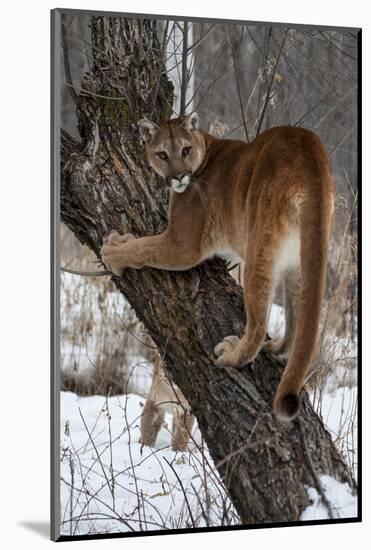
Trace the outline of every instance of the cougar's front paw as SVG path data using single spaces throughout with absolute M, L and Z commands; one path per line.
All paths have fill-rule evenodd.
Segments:
M 121 235 L 116 231 L 113 231 L 103 238 L 103 245 L 101 248 L 101 258 L 106 267 L 115 274 L 119 276 L 122 274 L 124 268 L 129 266 L 126 262 L 125 253 L 125 244 L 134 239 L 135 237 L 129 233 Z
M 216 362 L 218 366 L 239 366 L 239 358 L 237 350 L 240 340 L 237 336 L 232 335 L 224 338 L 214 349 L 214 353 L 218 358 Z

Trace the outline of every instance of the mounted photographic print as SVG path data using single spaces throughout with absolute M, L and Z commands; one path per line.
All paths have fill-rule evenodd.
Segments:
M 52 13 L 52 539 L 66 540 L 361 521 L 360 488 L 358 389 L 360 382 L 358 354 L 358 226 L 360 174 L 360 29 L 250 22 L 56 9 Z

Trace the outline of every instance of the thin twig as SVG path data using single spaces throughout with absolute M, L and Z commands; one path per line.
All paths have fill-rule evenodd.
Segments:
M 202 43 L 210 32 L 215 28 L 215 24 L 214 24 L 201 36 L 188 48 L 188 52 L 193 51 L 202 44 Z
M 183 32 L 183 39 L 182 62 L 181 88 L 180 107 L 180 112 L 181 116 L 185 116 L 186 96 L 187 92 L 188 80 L 187 67 L 188 51 L 187 53 L 188 47 L 188 23 L 186 20 L 183 25 L 182 34 Z
M 144 342 L 137 337 L 130 329 L 124 321 L 117 312 L 115 314 L 117 317 L 121 322 L 125 328 L 129 333 L 137 342 L 146 347 L 153 350 L 157 351 L 157 347 L 156 346 L 152 346 Z
M 349 129 L 342 138 L 334 147 L 329 154 L 330 159 L 331 158 L 335 152 L 339 149 L 348 137 L 353 131 L 356 126 L 357 122 L 357 119 L 355 119 Z
M 111 493 L 112 497 L 112 507 L 114 511 L 116 507 L 115 502 L 115 482 L 113 466 L 113 460 L 112 441 L 111 418 L 111 416 L 109 406 L 108 396 L 106 396 L 106 405 L 108 425 L 109 438 L 110 460 L 109 470 L 111 475 L 111 485 L 112 489 Z
M 184 496 L 185 500 L 193 527 L 195 528 L 196 526 L 192 512 L 183 484 L 178 474 L 172 465 L 166 458 L 167 457 L 163 457 L 165 461 L 169 466 L 172 470 L 176 477 L 179 483 Z
M 246 140 L 248 142 L 250 141 L 248 131 L 246 120 L 245 111 L 243 104 L 242 97 L 240 82 L 239 73 L 239 59 L 238 57 L 240 53 L 243 35 L 244 28 L 242 28 L 238 46 L 236 47 L 231 38 L 230 30 L 228 30 L 228 37 L 232 55 L 234 72 L 235 76 L 236 88 L 239 101 L 241 114 L 243 122 L 243 124 Z
M 82 420 L 85 428 L 88 434 L 90 440 L 95 451 L 97 458 L 102 470 L 104 476 L 110 491 L 113 499 L 114 501 L 114 496 L 113 489 L 111 486 L 108 478 L 103 464 L 101 460 L 101 458 L 91 434 L 81 411 L 81 409 L 79 406 L 79 413 Z
M 136 494 L 137 498 L 139 526 L 141 532 L 143 530 L 142 527 L 141 506 L 138 486 L 136 473 L 135 471 L 135 467 L 132 454 L 131 443 L 131 430 L 129 429 L 127 430 L 128 438 L 128 450 L 130 463 L 133 477 L 134 481 Z M 125 423 L 127 427 L 128 425 L 127 404 L 128 400 L 128 396 L 126 396 L 124 409 Z
M 259 135 L 260 131 L 263 121 L 270 96 L 271 91 L 272 87 L 275 77 L 277 69 L 283 50 L 287 38 L 288 30 L 286 30 L 280 49 L 277 57 L 268 89 L 263 107 L 259 121 L 258 126 L 256 133 L 256 135 Z
M 94 277 L 105 276 L 113 276 L 113 273 L 107 270 L 97 271 L 83 271 L 75 270 L 60 266 L 60 271 L 71 274 L 81 276 L 90 276 Z
M 163 38 L 160 60 L 160 65 L 155 86 L 154 87 L 150 101 L 149 117 L 152 118 L 155 108 L 159 90 L 161 81 L 161 78 L 163 74 L 164 56 L 167 45 L 169 39 L 168 34 L 169 21 L 166 21 Z
M 77 93 L 73 84 L 70 65 L 69 56 L 69 49 L 67 33 L 67 29 L 66 16 L 62 16 L 62 22 L 61 27 L 62 35 L 63 55 L 65 75 L 68 84 L 68 88 L 72 99 L 77 106 L 79 102 L 79 98 Z
M 262 415 L 259 415 L 252 429 L 248 439 L 246 443 L 234 451 L 232 451 L 217 463 L 216 466 L 218 468 L 227 462 L 229 462 L 231 458 L 235 456 L 240 455 L 251 445 L 251 441 L 252 437 L 256 430 L 257 426 L 262 418 Z
M 104 500 L 94 496 L 94 500 L 108 509 L 113 513 L 115 517 L 112 517 L 112 519 L 116 519 L 122 523 L 127 526 L 130 531 L 135 532 L 135 530 L 125 519 L 112 509 L 112 507 L 107 504 Z M 71 484 L 62 477 L 61 476 L 61 481 L 67 485 L 69 487 L 71 487 Z M 85 495 L 86 495 L 86 491 L 82 489 L 76 488 L 75 487 L 75 491 L 81 492 Z M 71 518 L 74 520 L 79 520 L 79 516 L 75 518 Z M 65 520 L 64 523 L 68 523 L 68 520 Z M 132 521 L 136 521 L 133 519 L 129 520 Z
M 315 487 L 328 511 L 330 519 L 334 519 L 334 515 L 333 508 L 326 495 L 323 488 L 319 478 L 316 472 L 315 468 L 305 436 L 304 426 L 301 418 L 297 418 L 296 422 L 298 426 L 301 440 L 303 448 L 304 459 L 314 481 Z
M 73 516 L 73 503 L 74 483 L 74 467 L 72 459 L 72 454 L 70 453 L 69 465 L 70 467 L 71 477 L 70 498 L 70 518 L 74 517 Z M 72 536 L 72 532 L 73 526 L 72 521 L 71 519 L 70 528 L 70 536 Z

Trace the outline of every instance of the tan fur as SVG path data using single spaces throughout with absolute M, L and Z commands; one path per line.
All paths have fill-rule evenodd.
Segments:
M 159 431 L 164 421 L 165 411 L 173 415 L 172 440 L 172 449 L 175 451 L 186 451 L 194 423 L 194 417 L 189 411 L 189 405 L 180 390 L 176 387 L 171 385 L 166 376 L 162 362 L 159 358 L 155 363 L 151 387 L 145 405 L 141 421 L 141 436 L 140 441 L 143 445 L 154 446 Z
M 281 419 L 292 419 L 299 409 L 299 395 L 315 350 L 323 295 L 334 198 L 334 186 L 326 153 L 318 137 L 309 130 L 293 127 L 280 127 L 267 130 L 250 143 L 216 138 L 199 129 L 197 115 L 193 114 L 184 120 L 174 119 L 157 126 L 146 120 L 139 123 L 149 162 L 172 189 L 167 230 L 159 235 L 134 239 L 132 235 L 110 234 L 102 248 L 102 258 L 107 267 L 119 275 L 125 267 L 141 268 L 145 266 L 173 270 L 186 270 L 216 254 L 232 254 L 245 261 L 244 288 L 247 324 L 245 333 L 241 339 L 235 336 L 227 337 L 215 347 L 218 365 L 240 367 L 254 360 L 264 343 L 270 306 L 274 289 L 280 280 L 285 280 L 287 329 L 282 343 L 267 344 L 270 351 L 286 355 L 292 350 L 274 401 L 274 411 Z M 184 158 L 183 147 L 193 147 Z M 167 161 L 158 157 L 162 151 L 167 154 Z

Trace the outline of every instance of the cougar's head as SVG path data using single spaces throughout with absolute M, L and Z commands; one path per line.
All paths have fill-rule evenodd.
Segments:
M 184 118 L 172 119 L 158 125 L 145 118 L 139 121 L 138 124 L 141 136 L 145 143 L 148 161 L 152 167 L 165 181 L 172 190 L 178 193 L 183 193 L 192 182 L 192 176 L 202 163 L 205 153 L 205 144 L 202 136 L 198 129 L 198 113 L 193 113 Z

